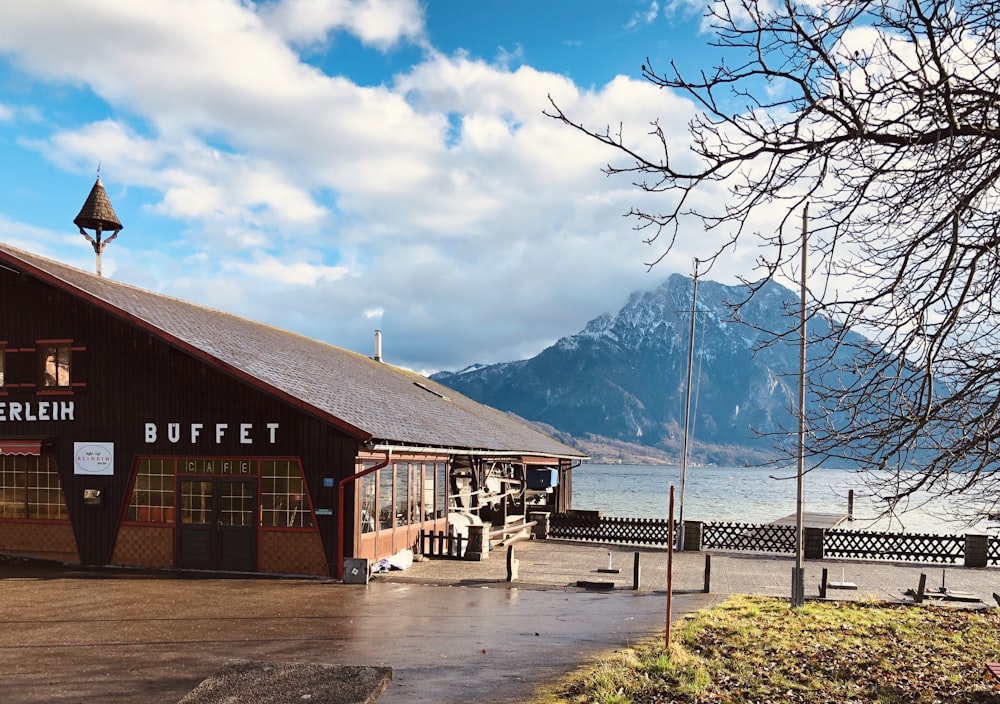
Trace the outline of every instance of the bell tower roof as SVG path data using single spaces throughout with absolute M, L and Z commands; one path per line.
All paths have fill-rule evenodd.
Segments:
M 78 228 L 80 233 L 90 242 L 96 255 L 96 272 L 99 277 L 102 273 L 101 256 L 106 245 L 116 238 L 123 227 L 113 208 L 102 184 L 98 172 L 98 177 L 77 217 L 73 221 Z M 104 232 L 110 232 L 110 236 L 104 237 Z M 93 230 L 93 235 L 86 231 Z
M 100 231 L 112 231 L 116 233 L 121 230 L 123 226 L 116 214 L 99 177 L 98 177 L 79 213 L 73 221 L 82 232 L 85 228 Z

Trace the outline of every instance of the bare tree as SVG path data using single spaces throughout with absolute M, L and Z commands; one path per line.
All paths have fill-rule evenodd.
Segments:
M 898 0 L 771 4 L 749 0 L 718 0 L 708 10 L 716 45 L 730 61 L 694 78 L 683 76 L 674 63 L 663 73 L 647 62 L 641 72 L 652 84 L 685 94 L 699 106 L 699 115 L 689 124 L 690 153 L 671 153 L 662 125 L 652 124 L 660 148 L 647 154 L 625 142 L 621 130 L 593 130 L 572 119 L 553 101 L 549 115 L 616 149 L 624 163 L 607 166 L 607 173 L 630 175 L 641 190 L 662 195 L 663 212 L 631 211 L 648 242 L 660 245 L 658 262 L 695 221 L 722 236 L 714 261 L 738 242 L 749 239 L 764 247 L 760 263 L 765 279 L 795 275 L 799 255 L 797 213 L 809 202 L 810 287 L 815 300 L 812 312 L 836 323 L 840 352 L 812 365 L 838 363 L 838 371 L 811 382 L 821 402 L 810 409 L 810 451 L 818 457 L 843 457 L 868 468 L 906 467 L 879 486 L 890 507 L 928 493 L 978 498 L 976 511 L 995 511 L 1000 493 L 1000 198 L 1000 57 L 997 50 L 1000 1 Z M 782 212 L 772 232 L 753 229 L 762 210 Z M 851 342 L 850 329 L 863 332 L 872 344 Z M 724 187 L 726 199 L 699 197 Z

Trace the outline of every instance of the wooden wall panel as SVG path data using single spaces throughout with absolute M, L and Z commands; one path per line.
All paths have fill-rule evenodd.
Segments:
M 328 562 L 325 558 L 321 541 L 316 533 L 283 531 L 262 531 L 260 535 L 260 571 L 267 573 L 325 576 L 329 574 Z
M 0 552 L 30 557 L 69 562 L 79 562 L 79 557 L 71 525 L 64 523 L 5 522 L 0 533 Z
M 0 338 L 11 348 L 32 348 L 38 339 L 67 339 L 87 351 L 74 354 L 73 379 L 86 385 L 74 389 L 72 395 L 45 397 L 74 402 L 73 421 L 0 421 L 0 438 L 43 437 L 56 458 L 82 561 L 86 564 L 106 564 L 110 561 L 133 462 L 137 456 L 258 457 L 297 457 L 301 460 L 314 506 L 336 512 L 336 481 L 354 471 L 358 442 L 330 425 L 169 344 L 97 305 L 71 296 L 31 278 L 0 267 Z M 76 442 L 114 442 L 114 476 L 74 475 L 73 450 Z M 0 389 L 0 402 L 38 402 L 33 371 L 37 355 L 25 351 L 7 371 L 7 384 L 27 384 Z M 319 530 L 331 569 L 336 554 L 337 516 L 318 517 Z M 83 505 L 83 491 L 88 488 L 102 490 L 104 499 L 100 509 Z M 239 423 L 253 424 L 255 444 L 239 443 Z M 181 441 L 171 443 L 167 437 L 168 423 L 181 423 Z M 216 444 L 213 430 L 216 423 L 228 423 L 229 429 L 222 441 Z M 266 423 L 280 424 L 274 445 L 265 440 Z M 199 440 L 190 442 L 190 423 L 205 424 Z M 146 442 L 145 423 L 156 424 L 157 442 Z M 324 479 L 332 480 L 334 487 L 324 486 Z
M 170 569 L 175 566 L 174 555 L 174 528 L 160 526 L 136 526 L 128 525 L 121 527 L 118 533 L 111 560 L 111 564 L 119 566 Z

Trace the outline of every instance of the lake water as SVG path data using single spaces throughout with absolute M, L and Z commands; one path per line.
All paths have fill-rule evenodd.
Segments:
M 686 474 L 683 516 L 685 520 L 764 523 L 795 514 L 797 489 L 794 468 L 689 467 Z M 947 503 L 939 502 L 918 506 L 891 518 L 878 516 L 882 508 L 874 499 L 859 473 L 853 470 L 823 468 L 807 472 L 804 479 L 804 511 L 847 515 L 849 490 L 854 490 L 854 521 L 842 525 L 846 528 L 864 530 L 884 530 L 940 534 L 982 532 L 996 533 L 1000 525 L 982 522 L 972 527 L 958 519 Z M 607 516 L 658 518 L 668 518 L 670 484 L 675 486 L 675 519 L 680 511 L 680 467 L 667 466 L 583 464 L 573 470 L 573 509 L 600 510 Z

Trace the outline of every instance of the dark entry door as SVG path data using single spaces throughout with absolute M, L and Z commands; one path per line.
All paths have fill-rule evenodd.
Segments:
M 181 480 L 178 487 L 181 500 L 178 540 L 178 568 L 195 569 L 237 571 L 257 571 L 257 497 L 255 480 L 211 477 Z

